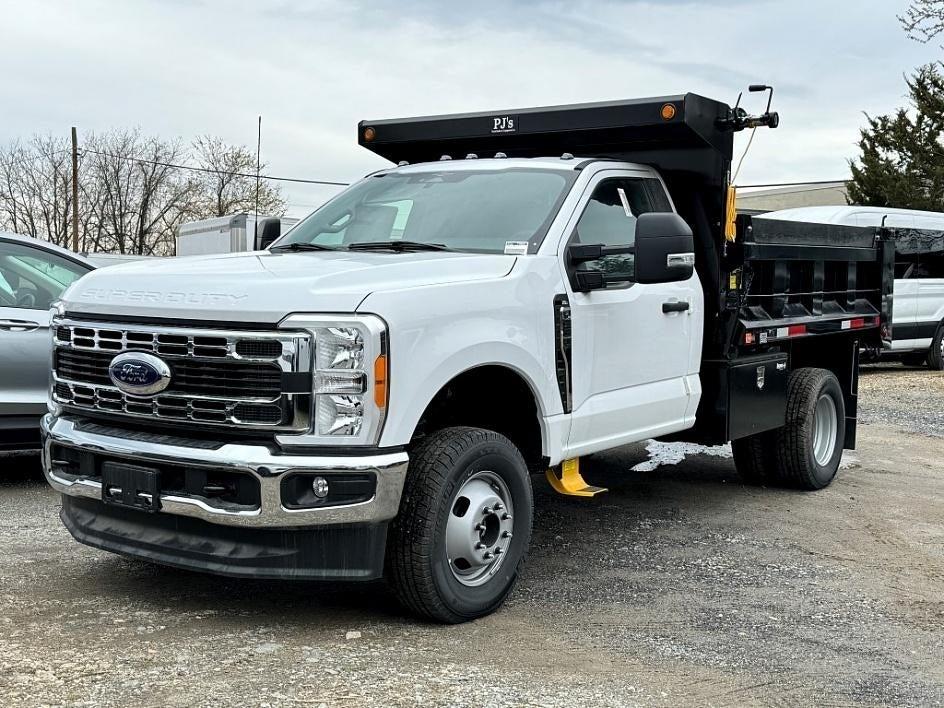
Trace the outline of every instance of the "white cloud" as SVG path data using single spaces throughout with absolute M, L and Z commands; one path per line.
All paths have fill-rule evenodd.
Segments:
M 486 5 L 412 0 L 229 3 L 219 0 L 192 3 L 151 0 L 67 2 L 3 0 L 0 57 L 4 71 L 4 119 L 0 125 L 0 141 L 44 130 L 66 134 L 73 123 L 82 131 L 134 125 L 168 137 L 215 133 L 232 142 L 254 144 L 257 115 L 263 114 L 263 152 L 273 174 L 349 180 L 385 163 L 355 145 L 355 123 L 361 119 L 613 99 L 694 91 L 731 102 L 750 80 L 774 84 L 783 127 L 758 134 L 741 174 L 741 183 L 842 177 L 854 149 L 862 111 L 885 112 L 900 104 L 905 90 L 901 74 L 940 55 L 940 48 L 910 43 L 894 19 L 901 8 L 887 0 L 678 2 L 494 0 Z M 333 194 L 332 188 L 285 187 L 297 213 Z

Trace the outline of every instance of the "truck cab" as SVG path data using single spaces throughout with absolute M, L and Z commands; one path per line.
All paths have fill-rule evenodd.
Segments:
M 488 114 L 364 122 L 357 128 L 361 144 L 398 164 L 355 183 L 263 251 L 119 266 L 91 274 L 63 295 L 54 324 L 55 356 L 44 449 L 45 477 L 63 496 L 62 520 L 77 541 L 170 565 L 240 577 L 371 580 L 385 575 L 408 610 L 436 621 L 461 623 L 499 608 L 521 571 L 531 536 L 533 472 L 562 493 L 591 498 L 605 491 L 584 482 L 579 457 L 659 435 L 735 444 L 737 467 L 747 479 L 820 490 L 833 480 L 843 448 L 855 446 L 857 355 L 861 340 L 881 340 L 887 327 L 892 260 L 883 240 L 867 229 L 828 234 L 736 221 L 727 189 L 733 132 L 750 122 L 723 103 L 691 95 Z

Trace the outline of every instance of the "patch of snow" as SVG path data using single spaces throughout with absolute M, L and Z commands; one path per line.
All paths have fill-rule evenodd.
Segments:
M 650 440 L 646 448 L 649 455 L 649 460 L 634 465 L 632 471 L 648 472 L 653 471 L 662 465 L 676 465 L 682 462 L 688 455 L 705 455 L 724 458 L 731 458 L 732 454 L 730 444 L 715 446 L 708 446 L 684 442 L 661 442 L 654 440 Z

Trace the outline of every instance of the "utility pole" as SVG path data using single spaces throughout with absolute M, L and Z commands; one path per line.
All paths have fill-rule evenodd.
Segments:
M 258 222 L 259 192 L 260 188 L 261 151 L 261 122 L 262 118 L 260 114 L 258 118 L 256 168 L 255 193 L 255 204 L 254 209 L 256 220 Z M 258 233 L 258 224 L 256 222 L 256 230 Z
M 77 130 L 74 126 L 71 129 L 72 153 L 72 251 L 79 252 L 78 213 L 78 153 Z

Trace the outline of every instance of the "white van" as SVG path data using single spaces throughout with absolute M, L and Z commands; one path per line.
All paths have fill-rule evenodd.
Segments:
M 932 369 L 944 371 L 944 234 L 939 238 L 929 239 L 927 250 L 919 252 L 896 253 L 893 313 L 893 345 L 890 353 L 901 358 L 906 364 L 917 365 L 925 363 Z M 944 232 L 944 213 L 879 207 L 849 206 L 819 206 L 788 209 L 764 214 L 761 218 L 859 226 L 882 226 Z

